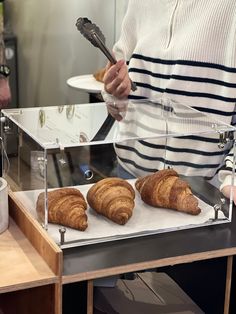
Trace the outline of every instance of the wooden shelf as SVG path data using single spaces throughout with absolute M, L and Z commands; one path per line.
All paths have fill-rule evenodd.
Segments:
M 23 204 L 16 198 L 15 194 L 9 191 L 9 210 L 11 218 L 9 229 L 0 236 L 0 309 L 7 314 L 15 313 L 15 307 L 19 314 L 39 314 L 43 313 L 62 314 L 63 285 L 72 284 L 83 280 L 87 285 L 87 314 L 93 314 L 93 279 L 159 267 L 193 262 L 221 257 L 227 257 L 227 265 L 225 283 L 224 314 L 229 314 L 230 303 L 233 257 L 236 253 L 236 235 L 234 231 L 236 226 L 236 219 L 230 224 L 207 228 L 187 230 L 141 238 L 124 241 L 115 241 L 109 244 L 103 242 L 98 245 L 73 248 L 62 251 L 49 236 L 36 220 L 32 217 Z M 181 246 L 175 244 L 181 242 Z M 76 290 L 76 294 L 81 292 Z
M 12 219 L 10 219 L 10 224 L 8 229 L 0 235 L 0 270 L 1 274 L 0 279 L 0 293 L 9 292 L 24 289 L 46 285 L 56 283 L 59 281 L 58 276 L 55 275 L 44 260 L 35 249 L 21 231 Z

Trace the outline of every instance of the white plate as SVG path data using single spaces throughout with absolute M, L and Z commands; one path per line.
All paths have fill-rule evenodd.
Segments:
M 71 87 L 76 89 L 85 91 L 89 93 L 100 93 L 103 87 L 103 83 L 98 81 L 94 78 L 92 74 L 88 74 L 90 75 L 83 75 L 72 77 L 67 80 L 67 84 Z

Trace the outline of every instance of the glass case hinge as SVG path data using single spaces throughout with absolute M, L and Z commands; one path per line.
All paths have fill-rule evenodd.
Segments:
M 225 203 L 225 199 L 223 197 L 220 199 L 220 203 L 215 204 L 213 208 L 214 208 L 215 214 L 214 220 L 218 220 L 219 218 L 219 211 L 222 211 L 223 208 L 222 207 Z
M 3 119 L 0 121 L 3 123 L 3 127 L 4 133 L 8 134 L 11 133 L 12 130 L 9 123 L 9 119 L 6 119 L 4 116 Z
M 59 162 L 62 167 L 66 165 L 67 164 L 65 154 L 64 148 L 60 143 L 58 138 L 57 137 L 56 141 L 59 146 L 60 152 Z
M 38 166 L 39 172 L 42 177 L 44 177 L 45 166 L 47 165 L 47 159 L 43 157 L 37 157 Z
M 232 140 L 233 140 L 234 137 L 232 132 L 229 131 L 225 132 L 219 131 L 219 140 L 218 147 L 221 149 L 223 149 L 227 143 L 228 143 Z
M 37 160 L 40 166 L 40 164 L 47 164 L 47 159 L 43 157 L 38 157 Z

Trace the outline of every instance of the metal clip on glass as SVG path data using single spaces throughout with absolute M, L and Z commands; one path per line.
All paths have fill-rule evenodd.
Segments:
M 64 149 L 63 145 L 61 145 L 59 140 L 60 139 L 56 138 L 56 143 L 58 144 L 60 151 L 59 164 L 60 162 L 61 167 L 64 167 L 67 163 Z
M 105 37 L 97 25 L 91 22 L 87 17 L 83 18 L 81 17 L 77 19 L 76 26 L 77 28 L 84 37 L 91 42 L 91 44 L 100 49 L 112 64 L 114 64 L 117 62 L 108 49 L 105 44 Z M 133 92 L 137 89 L 136 85 L 132 80 L 131 83 L 131 88 Z
M 219 135 L 219 140 L 218 147 L 221 149 L 223 149 L 227 143 L 229 143 L 233 138 L 232 139 L 232 134 L 229 132 L 221 132 L 220 130 Z

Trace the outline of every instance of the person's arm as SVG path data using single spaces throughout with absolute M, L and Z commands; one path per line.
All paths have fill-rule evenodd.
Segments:
M 220 187 L 221 192 L 228 198 L 230 198 L 231 189 L 232 177 L 231 172 L 232 174 L 233 162 L 233 152 L 231 152 L 226 158 L 225 162 L 226 162 L 225 166 L 219 171 L 219 179 L 222 183 Z M 234 174 L 233 198 L 234 202 L 236 205 L 236 177 Z
M 232 172 L 234 165 L 233 166 L 234 160 L 234 147 L 232 147 L 225 159 L 225 163 L 223 167 L 220 170 L 218 175 L 221 183 L 220 189 L 223 194 L 228 198 L 230 197 L 231 190 L 232 176 Z M 234 175 L 233 197 L 234 202 L 236 205 L 236 175 Z M 236 116 L 235 114 L 232 120 L 232 125 L 236 125 Z M 236 107 L 235 105 L 235 109 L 236 111 Z
M 127 99 L 131 91 L 131 83 L 128 71 L 127 62 L 129 62 L 136 44 L 136 38 L 135 34 L 136 24 L 136 14 L 134 13 L 132 1 L 130 1 L 128 7 L 127 11 L 122 23 L 121 34 L 119 39 L 113 48 L 113 52 L 115 57 L 118 62 L 114 65 L 108 62 L 103 80 L 104 82 L 104 89 L 102 90 L 102 94 L 103 98 L 107 105 L 109 113 L 117 120 L 121 120 L 124 116 L 127 104 Z M 132 34 L 130 33 L 132 28 Z
M 128 72 L 128 68 L 126 64 L 129 63 L 130 60 L 137 42 L 137 25 L 138 13 L 135 9 L 135 2 L 129 1 L 128 7 L 124 18 L 122 23 L 120 37 L 118 41 L 115 44 L 113 48 L 114 58 L 119 61 L 114 65 L 108 63 L 104 77 L 104 88 L 105 92 L 109 94 L 114 96 L 119 99 L 125 99 L 129 94 L 131 90 L 131 84 Z
M 8 105 L 10 101 L 11 97 L 10 86 L 9 88 L 8 74 L 3 74 L 4 72 L 4 70 L 2 74 L 0 74 L 0 110 Z M 1 31 L 0 34 L 0 66 L 4 65 L 4 66 L 6 65 L 5 50 L 5 46 L 3 36 L 3 31 Z

